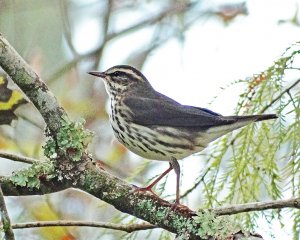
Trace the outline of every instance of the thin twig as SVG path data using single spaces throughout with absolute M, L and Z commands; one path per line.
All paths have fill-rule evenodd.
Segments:
M 70 27 L 71 28 L 69 20 L 69 12 L 68 10 L 70 2 L 62 1 L 60 3 L 60 8 L 62 19 L 63 33 L 64 35 L 69 48 L 75 57 L 79 55 L 74 46 L 72 39 L 73 39 Z
M 7 240 L 13 240 L 15 239 L 11 223 L 7 210 L 5 202 L 4 197 L 1 186 L 1 183 L 0 186 L 0 218 L 3 225 L 4 239 Z
M 208 168 L 204 173 L 193 186 L 180 196 L 181 199 L 184 198 L 194 190 L 195 190 L 202 181 L 204 181 L 204 179 L 207 174 L 210 170 L 210 168 Z
M 94 57 L 98 50 L 97 48 L 96 50 L 94 50 L 85 54 L 79 55 L 73 58 L 72 60 L 61 67 L 48 77 L 47 78 L 46 80 L 47 84 L 51 84 L 53 81 L 57 79 L 63 75 L 68 71 L 77 65 L 78 63 L 84 59 L 92 57 Z
M 113 0 L 107 0 L 107 4 L 105 14 L 103 18 L 103 24 L 102 22 L 103 28 L 102 35 L 103 37 L 101 46 L 99 47 L 97 53 L 96 52 L 96 57 L 93 68 L 95 68 L 96 69 L 100 64 L 103 53 L 104 50 L 109 40 L 108 38 L 108 34 L 110 22 L 111 14 L 112 16 L 113 4 Z
M 284 90 L 275 98 L 267 105 L 259 112 L 262 113 L 263 113 L 277 101 L 286 93 L 290 91 L 293 88 L 300 83 L 300 79 L 297 80 L 289 87 Z
M 164 18 L 168 16 L 174 15 L 181 12 L 186 11 L 192 7 L 192 4 L 188 3 L 183 3 L 185 4 L 178 4 L 174 6 L 174 5 L 164 10 L 158 14 L 152 17 L 148 18 L 117 32 L 108 34 L 107 35 L 104 42 L 96 49 L 85 54 L 84 54 L 77 56 L 68 63 L 60 68 L 54 73 L 48 77 L 46 82 L 49 83 L 53 81 L 61 76 L 71 68 L 73 67 L 82 60 L 88 58 L 92 58 L 98 56 L 99 52 L 103 51 L 103 43 L 107 44 L 110 41 L 116 38 L 138 30 L 149 25 L 152 25 L 160 21 Z
M 9 159 L 17 162 L 21 162 L 31 164 L 35 163 L 39 163 L 42 161 L 33 158 L 17 155 L 12 153 L 2 152 L 0 150 L 0 157 L 3 158 Z
M 251 203 L 234 205 L 230 206 L 213 209 L 216 215 L 231 215 L 239 213 L 254 211 L 260 211 L 272 209 L 293 208 L 295 208 L 300 209 L 300 198 L 290 198 L 292 199 L 284 200 L 267 201 L 263 202 L 255 202 Z
M 120 37 L 122 35 L 138 30 L 146 26 L 155 24 L 160 21 L 167 17 L 184 12 L 191 8 L 194 5 L 187 1 L 186 2 L 176 3 L 178 4 L 173 4 L 169 7 L 166 8 L 166 9 L 154 16 L 141 21 L 133 25 L 118 32 L 109 34 L 107 38 L 110 40 L 116 37 Z
M 63 227 L 70 226 L 76 226 L 93 227 L 110 229 L 124 231 L 130 233 L 134 231 L 146 230 L 151 229 L 157 228 L 157 226 L 148 223 L 134 224 L 121 224 L 109 223 L 101 222 L 85 221 L 63 220 L 59 220 L 57 221 L 45 221 L 33 222 L 17 223 L 12 225 L 13 229 L 33 228 L 42 227 L 50 227 L 65 226 Z

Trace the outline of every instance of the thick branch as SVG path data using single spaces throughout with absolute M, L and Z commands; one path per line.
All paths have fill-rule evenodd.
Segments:
M 89 227 L 104 228 L 108 229 L 124 231 L 130 233 L 135 231 L 146 230 L 157 228 L 157 227 L 153 225 L 148 223 L 134 224 L 118 224 L 101 222 L 83 221 L 63 220 L 59 220 L 61 221 L 52 221 L 32 222 L 18 223 L 12 225 L 13 229 L 33 228 L 44 227 L 68 226 L 78 226 Z
M 13 230 L 12 228 L 10 219 L 7 211 L 5 202 L 4 197 L 1 186 L 1 183 L 0 186 L 0 219 L 3 225 L 4 237 L 5 240 L 15 240 Z
M 75 185 L 70 182 L 66 183 L 53 179 L 46 181 L 42 181 L 40 189 L 29 189 L 25 187 L 16 187 L 6 178 L 0 177 L 0 183 L 2 182 L 4 194 L 7 195 L 13 196 L 20 195 L 32 195 L 49 193 L 67 188 L 68 187 L 77 187 L 110 204 L 122 212 L 130 214 L 151 223 L 156 226 L 177 234 L 181 234 L 184 229 L 192 229 L 196 230 L 201 227 L 201 223 L 196 223 L 193 217 L 196 214 L 188 208 L 182 208 L 174 209 L 172 204 L 159 198 L 158 197 L 147 192 L 140 192 L 134 187 L 104 171 L 95 169 L 92 164 L 87 167 L 81 182 Z M 188 239 L 201 239 L 195 232 L 190 234 Z M 232 233 L 232 236 L 237 237 L 234 239 L 241 239 L 243 235 L 240 233 Z
M 224 207 L 213 209 L 216 215 L 230 215 L 244 212 L 257 211 L 261 211 L 271 209 L 293 208 L 297 208 L 300 209 L 300 198 L 291 198 L 293 199 L 283 200 L 279 200 L 262 202 L 258 202 L 243 204 L 235 205 Z
M 43 117 L 48 127 L 52 132 L 56 132 L 60 125 L 60 120 L 62 115 L 65 114 L 64 110 L 60 107 L 55 97 L 49 91 L 48 87 L 42 82 L 40 78 L 24 60 L 0 33 L 0 64 L 3 69 L 13 80 L 27 96 L 35 106 Z
M 25 187 L 17 187 L 12 184 L 8 178 L 0 177 L 0 184 L 2 181 L 3 189 L 5 195 L 13 196 L 24 195 L 29 195 L 44 194 L 62 190 L 71 187 L 75 187 L 81 189 L 110 204 L 122 212 L 130 214 L 158 226 L 175 233 L 179 232 L 178 225 L 180 222 L 182 227 L 189 222 L 193 223 L 194 221 L 192 217 L 196 214 L 188 208 L 174 210 L 172 204 L 157 197 L 157 196 L 147 192 L 142 192 L 136 191 L 137 188 L 116 177 L 111 175 L 105 171 L 100 170 L 89 164 L 82 177 L 82 181 L 78 182 L 76 185 L 72 182 L 62 182 L 55 179 L 42 181 L 40 189 L 29 189 Z M 165 218 L 168 213 L 168 216 L 165 220 Z M 198 224 L 194 223 L 196 227 Z

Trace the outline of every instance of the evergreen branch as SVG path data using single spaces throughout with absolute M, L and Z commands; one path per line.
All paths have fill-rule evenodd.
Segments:
M 0 151 L 0 157 L 3 158 L 12 160 L 17 162 L 21 162 L 31 164 L 35 163 L 39 163 L 42 161 L 33 158 L 22 156 L 16 154 L 4 152 Z
M 62 220 L 57 220 L 59 221 L 47 221 L 33 222 L 17 223 L 12 225 L 13 229 L 35 228 L 44 227 L 71 226 L 75 226 L 92 227 L 109 229 L 116 230 L 124 231 L 128 233 L 130 233 L 136 231 L 152 229 L 157 228 L 156 226 L 148 223 L 134 224 L 118 224 L 101 222 L 87 221 Z
M 263 113 L 276 102 L 285 94 L 289 92 L 289 91 L 300 83 L 300 79 L 297 80 L 289 87 L 284 90 L 275 98 L 259 112 L 261 113 L 259 114 Z
M 1 183 L 0 185 L 0 219 L 2 223 L 3 227 L 4 237 L 5 240 L 13 240 L 15 239 L 11 223 L 7 210 L 5 202 L 4 197 L 1 186 Z
M 216 215 L 231 215 L 239 213 L 254 211 L 260 211 L 272 209 L 293 208 L 295 208 L 300 209 L 300 198 L 290 198 L 292 199 L 284 200 L 267 201 L 263 202 L 255 202 L 251 203 L 234 205 L 225 207 L 217 208 L 213 209 Z

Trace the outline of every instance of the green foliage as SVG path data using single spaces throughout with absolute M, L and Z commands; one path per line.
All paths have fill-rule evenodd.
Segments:
M 44 161 L 40 163 L 35 163 L 31 165 L 28 169 L 21 170 L 13 174 L 10 178 L 13 183 L 20 186 L 26 186 L 30 188 L 39 188 L 40 186 L 40 177 L 47 177 L 45 178 L 50 179 L 55 176 L 53 163 L 49 161 Z
M 197 212 L 197 216 L 194 217 L 195 222 L 201 224 L 201 229 L 200 227 L 197 231 L 197 235 L 201 237 L 201 238 L 205 238 L 208 236 L 213 236 L 217 239 L 224 240 L 222 239 L 227 239 L 233 234 L 239 231 L 241 231 L 241 226 L 234 221 L 232 217 L 226 216 L 217 217 L 213 212 L 214 211 L 210 211 L 206 210 L 207 211 L 201 211 Z
M 49 139 L 44 147 L 44 153 L 48 158 L 53 159 L 57 158 L 59 152 L 62 151 L 66 154 L 70 156 L 73 161 L 79 161 L 88 144 L 89 144 L 92 138 L 93 134 L 92 132 L 84 128 L 84 120 L 82 120 L 75 122 L 70 121 L 67 117 L 62 117 L 61 122 L 61 126 L 57 135 L 56 140 L 52 135 L 48 134 Z
M 206 154 L 206 158 L 208 169 L 206 176 L 200 184 L 204 189 L 205 206 L 211 208 L 217 205 L 243 203 L 282 198 L 284 191 L 288 192 L 291 197 L 298 197 L 300 193 L 300 180 L 299 176 L 300 162 L 300 93 L 286 89 L 293 84 L 298 84 L 299 80 L 289 83 L 285 83 L 285 74 L 288 69 L 300 70 L 293 66 L 294 60 L 300 54 L 299 45 L 295 44 L 290 48 L 270 67 L 265 71 L 249 79 L 240 81 L 240 83 L 246 84 L 245 92 L 241 94 L 236 111 L 238 115 L 257 114 L 262 114 L 267 111 L 278 114 L 280 119 L 256 123 L 227 135 L 214 143 Z M 262 215 L 258 213 L 246 213 L 235 216 L 249 229 L 253 229 L 256 225 L 256 219 Z M 270 211 L 272 219 L 276 218 L 280 220 L 279 211 Z M 299 226 L 299 218 L 295 218 L 296 226 Z

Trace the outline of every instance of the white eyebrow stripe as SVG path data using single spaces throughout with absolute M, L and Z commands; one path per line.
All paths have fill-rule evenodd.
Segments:
M 133 78 L 139 81 L 143 81 L 142 82 L 144 81 L 143 77 L 138 74 L 132 70 L 130 69 L 118 68 L 114 68 L 108 71 L 106 71 L 107 74 L 111 74 L 118 71 L 123 73 L 126 74 L 127 74 Z
M 108 74 L 110 74 L 114 72 L 118 71 L 130 74 L 131 75 L 135 75 L 135 73 L 130 69 L 119 68 L 116 68 L 112 69 L 108 71 L 105 72 Z

